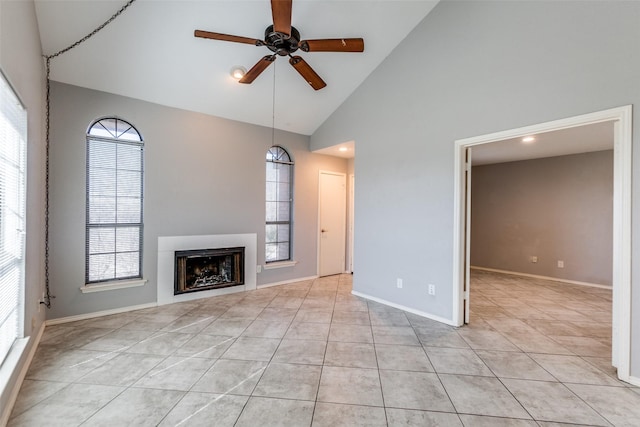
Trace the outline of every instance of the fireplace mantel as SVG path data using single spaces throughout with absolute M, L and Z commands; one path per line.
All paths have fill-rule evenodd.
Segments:
M 185 236 L 158 236 L 157 300 L 158 305 L 162 305 L 179 302 L 256 289 L 257 243 L 257 234 L 246 234 L 205 235 Z M 245 270 L 244 285 L 178 295 L 174 295 L 174 280 L 175 268 L 174 255 L 175 251 L 218 248 L 226 247 L 245 247 Z

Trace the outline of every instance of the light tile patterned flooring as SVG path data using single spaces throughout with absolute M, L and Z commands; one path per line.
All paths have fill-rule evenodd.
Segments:
M 9 426 L 311 426 L 481 426 L 640 425 L 640 390 L 618 381 L 610 364 L 611 291 L 482 272 L 474 272 L 472 291 L 472 324 L 457 329 L 351 295 L 351 275 L 337 276 L 54 326 L 47 328 L 16 403 Z

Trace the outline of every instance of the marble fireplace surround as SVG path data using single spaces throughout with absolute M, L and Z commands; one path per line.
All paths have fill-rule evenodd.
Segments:
M 200 235 L 186 236 L 158 236 L 157 305 L 162 305 L 179 302 L 256 289 L 257 245 L 257 233 L 247 234 Z M 175 251 L 184 250 L 241 247 L 245 247 L 244 285 L 189 293 L 188 294 L 174 295 Z

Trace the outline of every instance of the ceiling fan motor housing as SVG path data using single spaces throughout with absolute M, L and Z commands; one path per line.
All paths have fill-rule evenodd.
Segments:
M 265 31 L 265 45 L 273 52 L 281 56 L 287 56 L 298 50 L 300 39 L 300 34 L 295 27 L 291 26 L 291 36 L 273 31 L 273 25 L 269 25 Z

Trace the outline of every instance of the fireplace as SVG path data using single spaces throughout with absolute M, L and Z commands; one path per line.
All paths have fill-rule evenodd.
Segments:
M 174 295 L 244 285 L 244 247 L 186 250 L 175 251 L 175 266 Z

